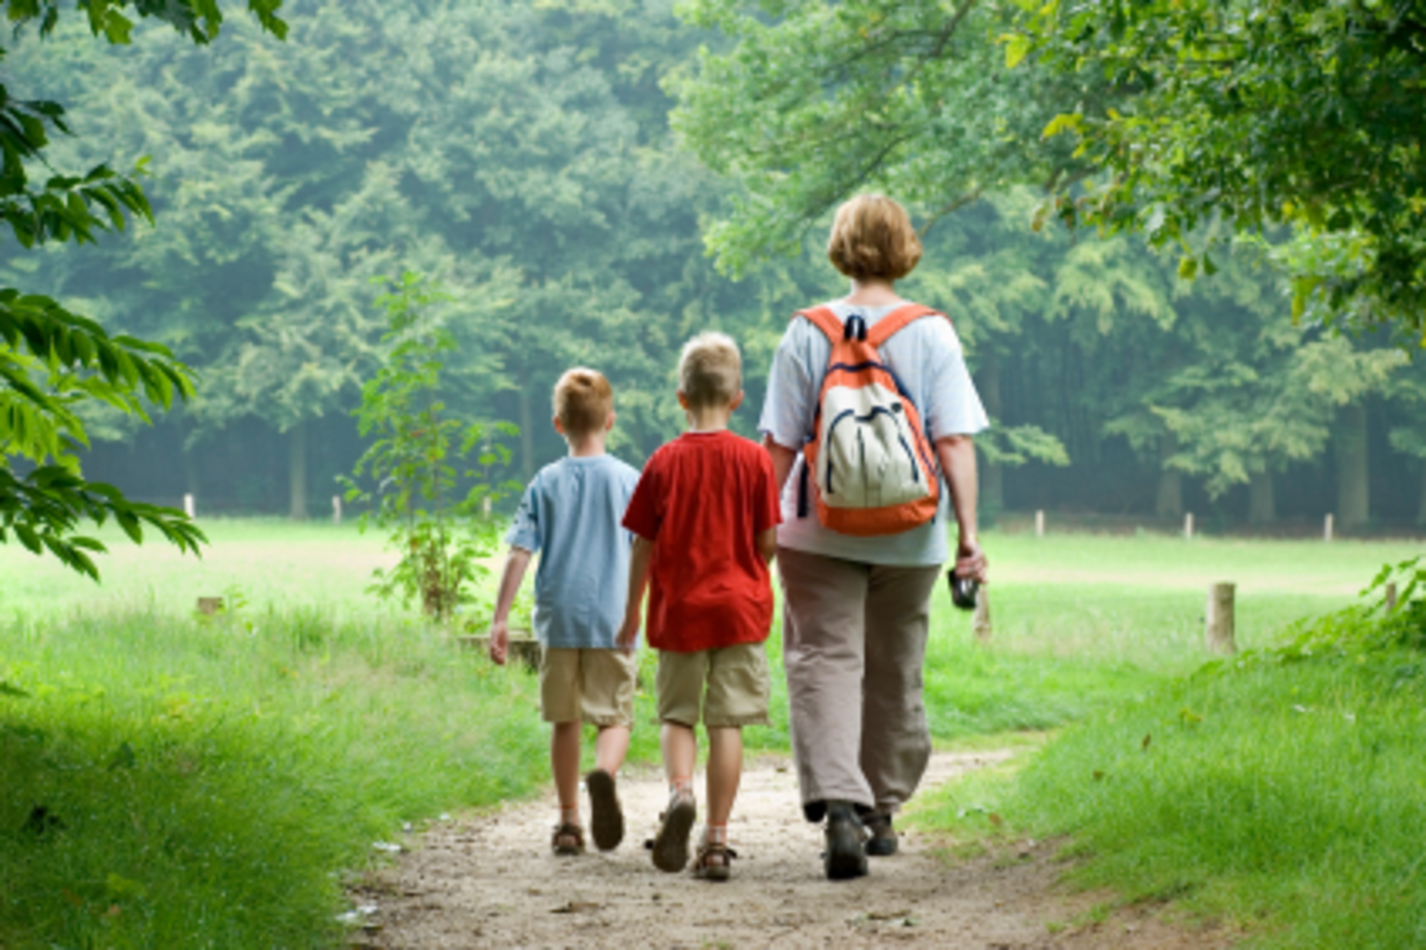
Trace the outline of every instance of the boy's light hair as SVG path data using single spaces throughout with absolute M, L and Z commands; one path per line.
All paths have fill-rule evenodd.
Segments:
M 728 335 L 718 332 L 704 332 L 689 340 L 682 349 L 678 370 L 680 391 L 684 394 L 691 408 L 724 406 L 732 403 L 741 390 L 741 359 L 737 343 Z
M 862 281 L 873 279 L 893 281 L 903 278 L 915 268 L 922 255 L 922 245 L 904 208 L 894 200 L 879 194 L 865 194 L 853 198 L 840 206 L 836 214 L 827 249 L 828 258 L 836 269 L 853 280 Z
M 596 432 L 603 428 L 613 410 L 613 392 L 607 378 L 598 371 L 583 367 L 577 367 L 566 371 L 555 384 L 553 395 L 554 414 L 568 436 L 577 437 Z

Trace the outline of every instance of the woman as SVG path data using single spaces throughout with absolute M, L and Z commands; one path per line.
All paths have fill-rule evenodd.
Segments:
M 914 793 L 929 760 L 931 744 L 923 703 L 922 674 L 931 598 L 948 552 L 946 517 L 952 509 L 959 526 L 956 572 L 986 582 L 986 561 L 976 537 L 976 468 L 971 436 L 988 425 L 950 321 L 936 314 L 913 320 L 879 346 L 878 352 L 904 398 L 909 398 L 908 418 L 918 419 L 950 492 L 940 490 L 933 517 L 918 526 L 888 534 L 843 534 L 826 527 L 807 493 L 817 494 L 821 476 L 805 478 L 804 447 L 813 439 L 832 343 L 828 315 L 817 314 L 818 323 L 801 314 L 794 318 L 775 353 L 760 425 L 782 493 L 783 525 L 779 528 L 777 560 L 785 597 L 783 636 L 793 744 L 804 811 L 809 821 L 826 820 L 826 876 L 839 880 L 866 874 L 866 855 L 890 855 L 898 848 L 892 815 Z M 852 282 L 850 295 L 825 305 L 852 340 L 908 304 L 895 293 L 894 283 L 911 272 L 921 258 L 921 245 L 902 206 L 884 196 L 864 194 L 838 209 L 828 247 L 829 260 Z

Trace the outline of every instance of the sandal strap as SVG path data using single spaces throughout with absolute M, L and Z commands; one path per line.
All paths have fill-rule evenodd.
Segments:
M 723 844 L 705 842 L 698 847 L 696 862 L 698 866 L 706 866 L 710 863 L 708 859 L 713 858 L 720 859 L 720 863 L 727 867 L 731 860 L 738 857 L 737 851 Z
M 584 847 L 584 836 L 582 826 L 570 823 L 563 823 L 555 827 L 552 843 L 558 847 L 561 838 L 572 838 L 577 846 Z

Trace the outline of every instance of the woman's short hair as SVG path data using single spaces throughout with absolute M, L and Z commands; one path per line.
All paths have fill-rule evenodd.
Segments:
M 856 196 L 840 206 L 834 219 L 827 250 L 829 260 L 841 273 L 854 280 L 863 281 L 873 279 L 893 281 L 903 278 L 915 268 L 922 255 L 922 245 L 904 208 L 894 200 L 878 193 Z
M 693 408 L 730 405 L 742 389 L 740 352 L 736 343 L 729 335 L 718 332 L 704 332 L 689 340 L 683 347 L 678 367 L 679 389 Z
M 613 410 L 613 398 L 612 389 L 606 377 L 600 372 L 584 367 L 576 367 L 565 372 L 555 384 L 553 396 L 554 413 L 566 435 L 579 437 L 602 429 Z

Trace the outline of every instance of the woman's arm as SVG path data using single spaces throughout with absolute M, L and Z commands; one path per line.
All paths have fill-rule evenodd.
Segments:
M 797 455 L 796 451 L 785 447 L 775 442 L 771 435 L 764 434 L 764 445 L 772 461 L 774 474 L 774 485 L 780 494 L 794 464 Z
M 976 579 L 980 583 L 987 583 L 987 562 L 978 542 L 976 515 L 978 488 L 975 452 L 972 438 L 967 435 L 946 436 L 936 441 L 936 451 L 950 492 L 953 509 L 959 528 L 956 567 L 956 574 Z

